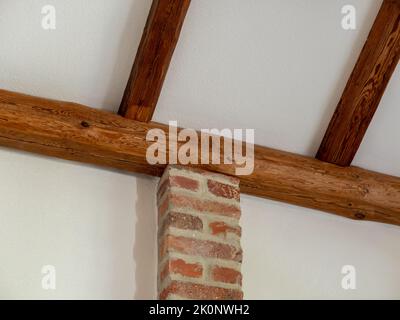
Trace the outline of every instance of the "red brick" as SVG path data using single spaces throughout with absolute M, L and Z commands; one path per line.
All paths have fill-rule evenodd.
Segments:
M 229 199 L 234 199 L 238 201 L 240 200 L 240 193 L 239 188 L 226 184 L 221 183 L 213 180 L 208 180 L 207 182 L 208 190 L 210 193 L 218 197 L 221 197 Z
M 202 231 L 203 229 L 203 223 L 201 219 L 192 215 L 184 214 L 185 213 L 170 212 L 165 219 L 164 223 L 159 232 L 162 236 L 165 233 L 166 229 L 170 227 L 174 227 L 178 229 L 189 230 L 193 230 Z
M 203 300 L 243 300 L 243 294 L 241 290 L 237 290 L 221 288 L 217 287 L 204 285 L 185 282 L 173 281 L 160 295 L 160 299 L 163 300 L 167 299 L 169 295 L 173 294 L 178 295 L 184 298 L 190 299 Z
M 187 299 L 217 299 L 230 300 L 243 299 L 243 294 L 241 288 L 242 277 L 240 272 L 231 268 L 225 268 L 222 260 L 233 261 L 239 265 L 242 261 L 242 250 L 236 238 L 230 239 L 230 235 L 234 234 L 240 237 L 241 229 L 238 224 L 241 213 L 239 204 L 240 198 L 239 179 L 202 170 L 181 166 L 168 166 L 160 183 L 157 194 L 157 203 L 159 210 L 158 234 L 159 240 L 159 262 L 167 260 L 159 272 L 160 281 L 166 289 L 159 293 L 161 299 L 171 298 L 176 295 Z M 185 277 L 185 281 L 174 279 L 173 275 Z M 207 182 L 206 189 L 203 193 L 202 181 Z M 222 216 L 231 218 L 224 222 Z M 183 235 L 183 230 L 187 230 L 188 235 Z M 180 253 L 179 258 L 173 255 Z
M 159 205 L 158 214 L 159 212 L 159 217 L 165 216 L 164 215 L 168 210 L 170 207 L 170 198 L 168 197 L 166 197 L 163 202 Z
M 215 178 L 223 180 L 221 181 L 226 181 L 236 186 L 239 186 L 240 180 L 240 179 L 235 177 L 229 176 L 224 175 L 211 172 L 206 171 L 202 174 L 206 177 L 208 177 L 212 179 Z
M 233 233 L 239 236 L 240 238 L 241 234 L 241 229 L 238 225 L 238 227 L 233 227 L 223 222 L 219 221 L 217 222 L 215 222 L 209 223 L 209 227 L 211 230 L 211 234 L 219 236 L 219 235 L 223 235 L 226 239 L 227 233 Z
M 171 186 L 186 189 L 192 191 L 198 191 L 199 189 L 199 182 L 196 180 L 181 176 L 173 176 L 169 178 L 171 185 Z
M 201 212 L 206 212 L 218 215 L 233 217 L 239 219 L 241 214 L 241 209 L 237 206 L 218 202 L 210 200 L 200 199 L 193 197 L 175 194 L 171 194 L 169 197 L 170 203 L 176 207 L 192 209 Z
M 161 259 L 167 252 L 178 252 L 194 256 L 201 256 L 205 257 L 218 258 L 227 260 L 231 260 L 239 262 L 243 261 L 242 260 L 242 250 L 232 245 L 225 244 L 212 241 L 201 240 L 171 235 L 167 235 L 163 241 L 160 247 L 160 255 Z
M 240 180 L 239 178 L 208 171 L 201 169 L 192 167 L 189 171 L 186 167 L 183 166 L 175 165 L 171 167 L 173 167 L 176 169 L 181 170 L 185 170 L 191 172 L 195 172 L 207 178 L 214 179 L 218 179 L 222 181 L 226 181 L 226 182 L 234 185 L 239 186 Z
M 169 189 L 171 187 L 175 187 L 185 189 L 191 191 L 197 192 L 198 191 L 200 186 L 199 181 L 189 178 L 181 176 L 172 176 L 168 177 L 159 185 L 157 195 L 157 199 L 160 200 L 163 196 Z
M 229 268 L 216 266 L 212 268 L 211 274 L 214 281 L 228 283 L 233 284 L 237 284 L 241 285 L 242 283 L 242 275 L 239 271 Z
M 158 186 L 157 197 L 158 201 L 162 198 L 165 193 L 169 188 L 170 187 L 170 183 L 169 179 L 165 179 L 162 184 Z
M 168 274 L 179 274 L 183 276 L 194 278 L 198 278 L 202 277 L 203 273 L 203 268 L 201 264 L 197 263 L 186 263 L 184 260 L 180 259 L 174 259 L 167 262 L 166 265 L 161 273 L 160 278 L 162 282 Z

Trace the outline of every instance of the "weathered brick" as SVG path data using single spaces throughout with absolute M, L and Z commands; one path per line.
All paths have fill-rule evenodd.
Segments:
M 160 183 L 158 187 L 157 197 L 158 201 L 164 195 L 166 191 L 168 191 L 170 187 L 175 187 L 184 189 L 196 192 L 197 190 L 198 192 L 200 187 L 200 183 L 196 178 L 192 178 L 178 175 L 167 175 L 171 172 L 170 169 L 167 169 L 164 175 L 166 175 L 160 181 Z
M 183 170 L 190 173 L 190 172 L 194 172 L 203 176 L 207 178 L 217 180 L 224 181 L 233 185 L 238 186 L 239 186 L 240 180 L 239 178 L 231 176 L 229 176 L 217 173 L 208 171 L 202 169 L 196 168 L 191 168 L 189 169 L 183 166 L 178 165 L 174 165 L 170 167 L 172 167 L 179 170 Z
M 242 283 L 242 275 L 239 271 L 229 268 L 217 266 L 214 266 L 211 271 L 211 275 L 213 280 L 219 282 L 221 282 L 233 284 L 237 284 L 241 285 Z
M 233 245 L 224 244 L 212 241 L 194 239 L 179 236 L 167 235 L 162 242 L 160 246 L 160 255 L 161 259 L 167 252 L 177 252 L 189 255 L 216 258 L 235 261 L 240 262 L 242 261 L 242 250 Z
M 171 186 L 189 190 L 192 191 L 198 191 L 199 189 L 199 181 L 185 177 L 181 176 L 172 176 L 174 177 L 170 177 L 170 180 Z
M 199 212 L 205 212 L 213 214 L 226 216 L 233 217 L 239 219 L 241 214 L 240 208 L 236 205 L 232 205 L 218 202 L 213 200 L 201 199 L 189 196 L 183 195 L 173 194 L 169 194 L 169 200 L 170 204 L 176 208 L 184 208 L 191 209 L 195 210 Z
M 208 191 L 215 196 L 230 199 L 234 199 L 238 201 L 240 200 L 240 195 L 239 188 L 231 185 L 221 183 L 217 181 L 212 180 L 208 180 L 207 183 Z
M 158 210 L 159 216 L 160 218 L 164 216 L 170 207 L 171 203 L 170 204 L 169 196 L 165 198 L 161 204 L 159 204 L 159 208 Z
M 170 187 L 170 183 L 169 179 L 165 179 L 158 187 L 157 195 L 157 199 L 159 202 L 165 193 L 169 188 Z
M 241 228 L 238 226 L 234 227 L 229 225 L 224 222 L 220 221 L 215 221 L 217 222 L 213 222 L 209 223 L 209 227 L 212 235 L 223 236 L 225 239 L 228 233 L 233 233 L 239 236 L 240 238 L 241 234 Z
M 202 277 L 203 273 L 203 268 L 201 264 L 197 263 L 188 263 L 181 259 L 172 259 L 167 262 L 160 275 L 160 280 L 163 281 L 168 274 L 179 274 L 186 277 L 197 278 L 198 278 Z
M 173 294 L 178 295 L 182 297 L 190 299 L 203 300 L 243 300 L 243 294 L 241 290 L 237 290 L 221 288 L 217 287 L 191 283 L 188 282 L 172 281 L 170 285 L 160 294 L 160 299 L 163 300 L 167 299 L 169 295 Z
M 242 250 L 237 237 L 232 238 L 228 236 L 234 234 L 240 237 L 241 230 L 238 224 L 241 213 L 239 205 L 240 198 L 239 185 L 239 179 L 192 168 L 177 166 L 168 166 L 159 185 L 157 196 L 157 202 L 159 210 L 158 234 L 159 240 L 159 262 L 164 263 L 159 271 L 159 294 L 161 299 L 182 297 L 192 299 L 243 299 L 243 294 L 241 290 L 241 273 L 226 266 L 231 266 L 233 261 L 238 267 L 242 260 Z M 184 277 L 185 281 L 180 281 L 180 277 Z M 207 184 L 202 186 L 203 181 Z
M 192 215 L 182 213 L 174 212 L 170 212 L 165 218 L 163 225 L 158 233 L 163 234 L 165 233 L 167 228 L 172 227 L 178 228 L 179 229 L 190 230 L 194 230 L 201 231 L 203 228 L 203 223 L 201 219 Z

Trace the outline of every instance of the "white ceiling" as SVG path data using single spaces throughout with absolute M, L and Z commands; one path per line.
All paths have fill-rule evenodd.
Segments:
M 311 156 L 315 154 L 331 117 L 382 1 L 376 0 L 193 0 L 156 112 L 154 120 L 163 123 L 176 119 L 181 126 L 197 128 L 252 128 L 256 130 L 256 143 Z M 1 0 L 0 8 L 0 87 L 51 98 L 73 101 L 108 110 L 117 110 L 132 64 L 152 0 L 41 0 L 29 1 Z M 396 124 L 400 117 L 400 91 L 396 89 L 400 83 L 400 71 L 398 67 L 354 162 L 358 166 L 400 176 L 400 127 Z M 51 3 L 57 8 L 57 30 L 45 32 L 41 27 L 41 7 Z M 353 4 L 357 10 L 357 31 L 346 31 L 341 28 L 341 7 L 346 4 Z

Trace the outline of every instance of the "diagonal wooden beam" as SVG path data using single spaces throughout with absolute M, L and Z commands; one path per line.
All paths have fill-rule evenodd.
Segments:
M 147 123 L 126 119 L 114 114 L 75 104 L 33 97 L 0 90 L 0 145 L 7 147 L 64 159 L 157 176 L 161 175 L 167 165 L 150 165 L 146 159 L 146 152 L 151 143 L 146 141 L 146 136 L 150 129 L 160 129 L 168 134 L 168 126 L 154 123 Z M 264 147 L 255 146 L 254 171 L 251 175 L 239 177 L 241 182 L 241 191 L 251 195 L 268 198 L 336 214 L 354 219 L 374 221 L 400 225 L 400 178 L 390 176 L 352 167 L 344 168 L 314 159 Z M 230 164 L 201 165 L 204 169 L 228 175 L 235 175 L 235 166 Z
M 124 95 L 119 111 L 119 114 L 127 118 L 145 122 L 149 122 L 151 120 L 157 104 L 162 88 L 180 33 L 186 14 L 190 4 L 190 0 L 153 0 L 151 9 L 133 67 Z
M 349 166 L 353 159 L 360 145 L 370 123 L 377 109 L 389 81 L 398 63 L 400 56 L 400 0 L 384 0 L 383 4 L 374 23 L 365 45 L 353 71 L 331 121 L 316 157 L 320 160 L 343 166 Z

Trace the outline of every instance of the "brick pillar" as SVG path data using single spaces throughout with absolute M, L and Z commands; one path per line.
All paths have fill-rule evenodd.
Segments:
M 159 212 L 158 220 L 159 260 L 158 289 L 160 299 L 237 300 L 244 299 L 241 287 L 242 279 L 241 271 L 242 253 L 240 242 L 241 232 L 239 221 L 241 215 L 239 181 L 238 179 L 195 169 L 178 166 L 169 166 L 160 181 L 157 195 Z

